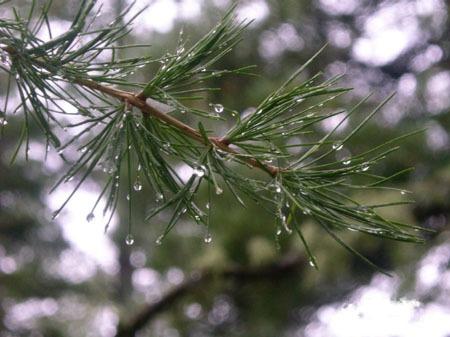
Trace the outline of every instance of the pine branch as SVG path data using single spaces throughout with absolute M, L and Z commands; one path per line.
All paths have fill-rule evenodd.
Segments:
M 267 96 L 252 113 L 244 117 L 220 104 L 210 104 L 211 112 L 191 107 L 186 103 L 202 98 L 197 94 L 214 90 L 203 83 L 222 76 L 248 75 L 253 67 L 223 70 L 214 69 L 215 63 L 229 53 L 242 38 L 242 34 L 248 23 L 236 21 L 232 7 L 212 30 L 191 47 L 187 46 L 181 35 L 176 51 L 155 59 L 143 54 L 136 58 L 118 59 L 116 42 L 130 32 L 130 20 L 124 20 L 132 7 L 127 8 L 106 27 L 94 27 L 94 20 L 98 13 L 94 1 L 82 0 L 68 32 L 44 42 L 37 36 L 44 30 L 53 37 L 48 22 L 49 5 L 33 20 L 35 3 L 25 19 L 15 10 L 13 20 L 0 19 L 0 68 L 8 77 L 6 99 L 0 119 L 3 128 L 9 114 L 21 111 L 23 125 L 18 146 L 12 158 L 13 163 L 23 145 L 27 158 L 30 128 L 37 126 L 62 157 L 66 159 L 64 151 L 75 148 L 80 154 L 53 188 L 76 178 L 75 188 L 54 215 L 58 215 L 77 191 L 99 167 L 107 174 L 105 186 L 87 217 L 91 222 L 101 199 L 106 199 L 103 214 L 110 213 L 107 228 L 123 192 L 127 193 L 129 211 L 127 244 L 132 244 L 133 205 L 135 194 L 148 187 L 154 192 L 157 205 L 147 216 L 147 221 L 167 208 L 172 210 L 172 215 L 156 243 L 160 244 L 182 216 L 186 215 L 206 226 L 205 242 L 211 242 L 209 210 L 205 211 L 196 203 L 197 192 L 203 183 L 208 184 L 208 206 L 211 206 L 211 190 L 220 196 L 223 182 L 237 202 L 244 206 L 250 199 L 275 216 L 275 235 L 298 233 L 312 265 L 316 266 L 316 260 L 301 232 L 301 218 L 310 217 L 346 249 L 356 254 L 337 234 L 343 230 L 352 230 L 389 239 L 411 242 L 423 242 L 421 228 L 387 219 L 377 213 L 378 209 L 413 202 L 400 193 L 400 200 L 380 205 L 364 205 L 351 197 L 350 190 L 393 190 L 388 186 L 382 187 L 390 178 L 369 173 L 371 168 L 400 148 L 395 144 L 406 136 L 382 144 L 363 153 L 342 155 L 343 149 L 352 139 L 388 101 L 390 96 L 366 116 L 345 137 L 336 139 L 336 132 L 347 119 L 358 120 L 357 111 L 364 106 L 370 95 L 348 110 L 326 111 L 325 107 L 351 89 L 336 87 L 339 77 L 321 80 L 321 73 L 301 82 L 299 75 L 323 50 L 318 51 L 283 84 Z M 205 129 L 205 121 L 217 123 L 224 121 L 223 113 L 231 114 L 235 121 L 222 138 Z M 161 64 L 147 83 L 133 82 L 131 75 L 150 64 Z M 336 116 L 343 118 L 337 126 L 323 136 L 317 131 L 317 124 Z M 173 159 L 192 168 L 192 176 L 186 181 L 182 180 L 173 164 Z M 264 178 L 248 176 L 234 164 L 260 169 L 268 173 Z M 21 102 L 13 108 L 9 102 L 13 80 Z M 197 128 L 182 122 L 179 118 L 186 114 L 197 119 Z M 61 140 L 60 129 L 76 131 L 69 139 Z M 301 138 L 302 142 L 290 144 L 295 137 Z

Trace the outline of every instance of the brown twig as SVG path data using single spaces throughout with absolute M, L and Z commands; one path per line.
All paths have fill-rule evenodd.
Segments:
M 99 84 L 99 83 L 92 80 L 82 79 L 77 79 L 75 83 L 109 95 L 119 99 L 127 101 L 128 103 L 141 110 L 145 114 L 152 116 L 178 129 L 191 138 L 203 143 L 205 143 L 205 140 L 199 132 L 188 125 L 150 105 L 146 103 L 145 98 L 142 93 L 136 94 Z M 219 149 L 228 153 L 239 156 L 240 153 L 230 147 L 231 144 L 228 139 L 211 136 L 212 137 L 208 137 L 209 142 Z M 280 170 L 278 167 L 264 164 L 254 158 L 244 158 L 244 161 L 250 165 L 264 170 L 272 176 L 276 176 Z
M 217 272 L 210 272 L 206 271 L 193 273 L 182 283 L 169 291 L 160 299 L 144 308 L 132 319 L 127 324 L 120 323 L 115 337 L 133 337 L 138 331 L 144 327 L 158 314 L 165 310 L 182 297 L 202 286 L 214 279 L 227 280 L 233 280 L 241 282 L 245 282 L 270 279 L 278 277 L 282 277 L 289 273 L 298 271 L 300 266 L 305 265 L 305 257 L 298 255 L 290 255 L 283 258 L 276 263 L 258 268 L 229 268 L 225 270 Z
M 186 124 L 171 116 L 157 108 L 146 103 L 146 98 L 143 92 L 137 94 L 101 84 L 93 80 L 89 79 L 79 78 L 76 79 L 68 78 L 77 84 L 95 90 L 124 101 L 140 110 L 145 114 L 156 118 L 178 129 L 190 138 L 200 142 L 205 143 L 204 139 L 198 131 Z M 211 136 L 207 138 L 210 144 L 221 150 L 239 157 L 241 154 L 230 147 L 231 143 L 227 138 L 223 138 Z M 276 166 L 265 164 L 255 158 L 244 157 L 242 160 L 253 167 L 259 168 L 267 172 L 274 178 L 282 169 Z M 18 52 L 13 46 L 3 45 L 1 48 L 12 56 L 17 56 Z M 48 64 L 37 59 L 35 63 L 44 68 L 48 68 Z M 165 104 L 158 102 L 159 104 L 164 106 Z

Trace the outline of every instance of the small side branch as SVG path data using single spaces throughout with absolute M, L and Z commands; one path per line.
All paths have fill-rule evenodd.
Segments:
M 204 271 L 194 272 L 182 283 L 169 291 L 159 300 L 142 309 L 138 314 L 127 323 L 120 323 L 115 337 L 133 337 L 139 330 L 143 328 L 158 314 L 166 310 L 185 295 L 190 294 L 202 285 L 202 287 L 213 280 L 223 280 L 221 281 L 232 280 L 241 283 L 247 282 L 262 281 L 285 276 L 294 272 L 302 269 L 306 261 L 304 257 L 299 255 L 290 255 L 273 264 L 256 268 L 229 268 L 218 272 Z

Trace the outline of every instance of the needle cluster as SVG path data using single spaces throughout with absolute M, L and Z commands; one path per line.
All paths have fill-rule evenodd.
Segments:
M 103 212 L 112 216 L 122 195 L 127 194 L 129 209 L 129 234 L 126 239 L 127 245 L 134 242 L 131 232 L 134 201 L 138 194 L 152 196 L 157 206 L 147 214 L 147 221 L 166 209 L 172 214 L 162 235 L 156 241 L 160 244 L 181 217 L 189 217 L 209 228 L 212 194 L 220 195 L 227 189 L 243 207 L 252 200 L 274 216 L 276 236 L 298 232 L 312 265 L 318 265 L 302 233 L 301 224 L 306 217 L 311 218 L 333 238 L 349 250 L 359 255 L 338 236 L 341 230 L 352 230 L 390 239 L 413 242 L 422 242 L 420 228 L 384 218 L 376 211 L 381 208 L 410 202 L 399 193 L 400 200 L 387 204 L 365 205 L 352 198 L 352 191 L 388 188 L 383 186 L 392 177 L 382 177 L 371 173 L 371 168 L 398 149 L 397 143 L 406 135 L 382 144 L 363 153 L 351 154 L 344 147 L 391 97 L 366 116 L 344 137 L 335 131 L 347 120 L 354 117 L 369 96 L 351 108 L 331 112 L 326 107 L 350 89 L 335 86 L 340 77 L 323 80 L 321 73 L 302 81 L 302 71 L 320 54 L 321 50 L 302 66 L 283 84 L 268 96 L 252 111 L 245 116 L 216 103 L 209 104 L 209 109 L 203 110 L 192 106 L 191 101 L 201 99 L 203 93 L 212 90 L 207 84 L 210 78 L 250 74 L 254 67 L 216 70 L 214 65 L 238 44 L 248 23 L 237 21 L 232 7 L 216 26 L 195 44 L 189 47 L 182 33 L 175 51 L 156 58 L 141 53 L 135 58 L 120 58 L 120 49 L 135 48 L 147 52 L 151 46 L 143 44 L 123 46 L 120 42 L 131 30 L 133 18 L 127 20 L 132 5 L 106 26 L 100 27 L 94 22 L 101 9 L 93 0 L 82 0 L 70 27 L 63 35 L 54 36 L 49 15 L 51 1 L 38 10 L 34 0 L 29 11 L 24 17 L 14 8 L 10 18 L 0 18 L 0 69 L 7 77 L 6 94 L 1 110 L 2 126 L 10 114 L 21 114 L 22 130 L 12 162 L 22 147 L 28 154 L 30 129 L 37 126 L 46 139 L 50 151 L 52 147 L 65 159 L 66 150 L 77 149 L 76 157 L 54 187 L 73 179 L 76 187 L 53 216 L 58 215 L 79 188 L 96 172 L 103 171 L 106 177 L 104 187 L 87 218 L 91 221 L 101 200 L 106 200 Z M 232 114 L 234 123 L 222 137 L 216 136 L 204 126 L 213 123 L 225 123 L 224 114 Z M 158 64 L 158 70 L 144 83 L 132 81 L 132 75 L 150 64 Z M 316 125 L 335 116 L 341 116 L 340 124 L 326 134 L 318 134 Z M 210 200 L 205 208 L 198 204 L 197 195 L 202 184 L 207 186 Z M 188 179 L 182 179 L 178 169 L 182 164 L 193 172 Z M 16 92 L 20 99 L 16 106 L 11 98 Z M 190 125 L 181 122 L 184 116 L 190 116 Z M 208 229 L 205 242 L 212 241 Z

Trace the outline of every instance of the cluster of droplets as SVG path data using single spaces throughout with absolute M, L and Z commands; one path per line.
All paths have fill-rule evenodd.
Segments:
M 209 230 L 210 229 L 208 229 L 205 234 L 203 239 L 204 243 L 208 244 L 212 243 L 212 236 Z
M 0 44 L 0 62 L 5 66 L 9 68 L 11 67 L 11 60 L 8 53 L 2 48 L 6 48 L 6 45 Z
M 351 158 L 351 156 L 348 150 L 342 151 L 344 148 L 343 143 L 338 141 L 332 144 L 332 149 L 338 152 L 341 151 L 346 153 L 338 155 L 337 156 L 337 157 L 341 157 L 342 164 L 346 166 L 350 165 L 352 161 Z M 365 168 L 367 167 L 366 171 L 369 169 L 368 165 L 365 165 L 361 168 Z
M 291 234 L 293 230 L 289 227 L 288 220 L 286 214 L 288 214 L 290 206 L 288 202 L 285 200 L 285 196 L 283 192 L 282 187 L 279 181 L 276 180 L 268 186 L 270 191 L 274 194 L 274 198 L 277 203 L 277 210 L 276 215 L 278 219 L 278 224 L 276 228 L 276 236 L 279 237 L 282 233 L 283 228 L 287 234 Z

